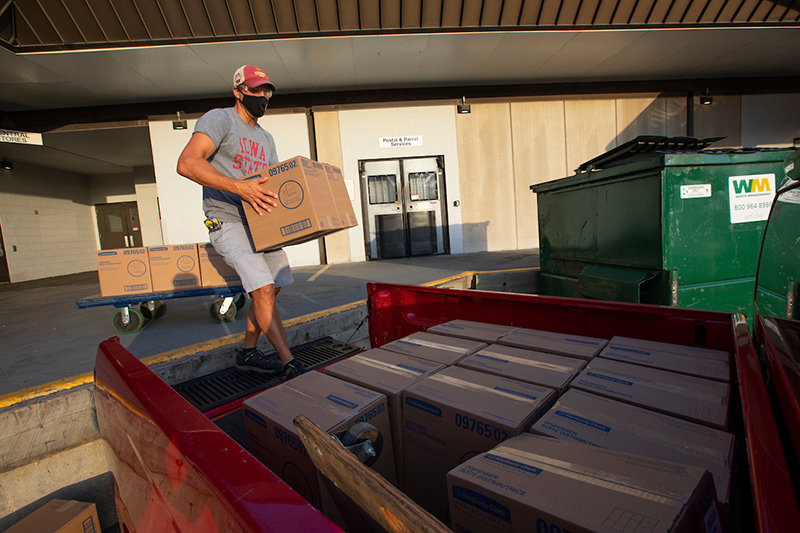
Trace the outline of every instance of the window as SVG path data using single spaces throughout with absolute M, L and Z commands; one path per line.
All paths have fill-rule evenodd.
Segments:
M 368 177 L 369 203 L 373 205 L 380 204 L 397 203 L 397 175 L 376 175 Z
M 413 201 L 426 201 L 438 199 L 437 180 L 437 176 L 436 172 L 415 172 L 408 175 L 409 183 L 410 199 Z

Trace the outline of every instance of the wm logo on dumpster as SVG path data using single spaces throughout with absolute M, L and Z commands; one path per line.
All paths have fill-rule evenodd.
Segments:
M 730 222 L 733 224 L 763 221 L 767 219 L 773 198 L 776 184 L 775 174 L 760 174 L 756 175 L 729 176 L 729 194 Z
M 733 179 L 732 184 L 735 194 L 762 192 L 771 193 L 770 181 L 768 177 L 764 177 L 759 179 L 745 179 L 739 180 Z

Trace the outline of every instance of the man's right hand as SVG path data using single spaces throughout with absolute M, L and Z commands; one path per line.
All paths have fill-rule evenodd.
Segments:
M 256 214 L 262 216 L 262 209 L 268 213 L 272 211 L 271 207 L 277 206 L 277 203 L 272 199 L 277 199 L 279 195 L 261 186 L 268 181 L 269 177 L 262 177 L 245 180 L 238 180 L 235 192 L 241 197 L 242 201 L 249 203 L 253 208 Z

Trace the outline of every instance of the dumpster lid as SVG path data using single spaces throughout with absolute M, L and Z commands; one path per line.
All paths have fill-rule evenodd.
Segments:
M 577 171 L 583 171 L 608 167 L 635 159 L 646 157 L 655 153 L 695 152 L 703 150 L 715 142 L 726 137 L 713 137 L 701 139 L 690 137 L 673 137 L 642 135 L 584 163 L 578 167 Z

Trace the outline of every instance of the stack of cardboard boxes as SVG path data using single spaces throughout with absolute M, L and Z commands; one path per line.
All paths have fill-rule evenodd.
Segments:
M 726 432 L 730 385 L 725 379 L 730 354 L 626 338 L 602 339 L 459 320 L 435 326 L 327 367 L 325 373 L 381 395 L 387 403 L 398 486 L 423 507 L 458 531 L 579 531 L 719 531 L 730 489 L 733 436 Z M 248 432 L 257 433 L 255 421 L 248 421 Z
M 279 194 L 278 205 L 269 213 L 256 215 L 251 206 L 245 202 L 245 211 L 256 250 L 262 251 L 305 242 L 345 229 L 356 226 L 357 222 L 341 170 L 335 167 L 299 156 L 242 179 L 269 178 L 262 186 Z M 158 292 L 177 291 L 194 288 L 240 285 L 241 281 L 233 269 L 229 267 L 209 243 L 189 244 L 97 251 L 98 271 L 102 296 L 116 296 Z

